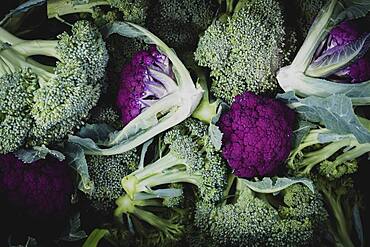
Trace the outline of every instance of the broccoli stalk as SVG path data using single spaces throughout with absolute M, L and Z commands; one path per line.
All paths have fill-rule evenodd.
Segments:
M 170 219 L 166 219 L 151 212 L 145 209 L 147 207 L 163 207 L 163 203 L 158 199 L 151 199 L 137 200 L 139 199 L 132 200 L 128 195 L 124 195 L 116 200 L 117 207 L 114 214 L 117 219 L 122 219 L 122 214 L 132 215 L 147 223 L 152 226 L 156 229 L 162 234 L 164 239 L 171 239 L 176 240 L 182 234 L 183 230 L 183 226 L 180 224 L 174 221 L 177 218 Z
M 351 179 L 347 177 L 343 177 L 335 181 L 328 181 L 324 178 L 317 178 L 316 185 L 319 191 L 323 194 L 329 208 L 329 212 L 334 216 L 334 220 L 330 226 L 330 231 L 334 238 L 334 239 L 339 246 L 345 246 L 351 247 L 355 245 L 351 238 L 352 226 L 352 217 L 353 207 L 357 204 L 356 194 L 353 190 L 353 183 Z M 352 196 L 355 198 L 348 198 Z
M 144 169 L 140 169 L 123 178 L 121 183 L 126 192 L 131 198 L 135 198 L 135 193 L 146 192 L 150 193 L 153 188 L 162 185 L 166 185 L 176 183 L 187 183 L 195 185 L 198 189 L 200 194 L 205 200 L 216 201 L 221 200 L 223 193 L 223 189 L 225 186 L 226 168 L 219 153 L 215 151 L 215 149 L 210 142 L 206 125 L 193 119 L 189 119 L 184 122 L 165 134 L 164 143 L 169 146 L 170 151 L 165 155 L 154 162 L 144 167 Z
M 89 0 L 85 1 L 69 0 L 47 0 L 47 13 L 49 18 L 58 18 L 64 15 L 80 13 L 87 13 L 92 14 L 94 18 L 98 17 L 98 18 L 105 14 L 99 12 L 101 7 L 110 7 L 118 9 L 123 15 L 126 21 L 131 21 L 137 23 L 144 24 L 146 19 L 146 12 L 149 5 L 146 0 L 105 0 Z M 114 13 L 111 17 L 113 17 L 111 21 L 117 20 L 117 15 L 116 17 Z M 109 11 L 107 15 L 109 16 Z
M 336 134 L 325 128 L 313 129 L 309 133 L 303 140 L 298 147 L 291 152 L 288 159 L 288 166 L 296 175 L 306 176 L 310 174 L 312 170 L 316 165 L 320 165 L 320 172 L 325 176 L 331 178 L 339 177 L 347 173 L 354 173 L 357 169 L 357 165 L 353 164 L 353 161 L 364 154 L 370 151 L 370 144 L 366 143 L 360 144 L 354 136 L 350 134 L 348 135 L 342 135 Z M 330 134 L 335 134 L 334 139 L 332 140 L 327 140 L 324 144 L 321 140 L 320 136 L 330 136 Z

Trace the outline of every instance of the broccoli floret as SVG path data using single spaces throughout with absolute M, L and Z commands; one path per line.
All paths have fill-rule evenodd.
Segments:
M 121 185 L 121 179 L 137 169 L 139 161 L 139 157 L 136 153 L 135 149 L 122 154 L 110 156 L 86 156 L 86 160 L 88 165 L 88 169 L 90 177 L 94 184 L 94 189 L 90 195 L 88 196 L 92 202 L 92 206 L 104 213 L 112 211 L 115 206 L 115 200 L 121 196 L 124 192 L 124 191 Z
M 221 157 L 220 153 L 216 151 L 209 138 L 207 125 L 199 121 L 189 118 L 166 133 L 164 137 L 164 143 L 169 147 L 169 152 L 165 155 L 151 164 L 144 167 L 144 169 L 136 171 L 122 180 L 122 184 L 125 190 L 132 199 L 136 193 L 151 190 L 149 189 L 157 186 L 175 183 L 188 183 L 196 186 L 201 197 L 206 201 L 211 201 L 215 202 L 221 200 L 223 195 L 223 190 L 226 184 L 227 168 L 225 163 Z
M 215 6 L 211 0 L 160 0 L 152 6 L 151 17 L 149 20 L 149 28 L 171 47 L 175 48 L 178 52 L 182 52 L 185 50 L 190 51 L 195 48 L 199 38 L 200 33 L 204 31 L 211 23 L 215 14 Z
M 113 107 L 109 106 L 101 106 L 99 105 L 91 111 L 91 115 L 88 121 L 88 123 L 93 124 L 107 124 L 112 127 L 116 129 L 119 129 L 123 127 L 122 123 L 121 123 L 119 114 Z
M 59 35 L 57 40 L 22 40 L 9 33 L 4 29 L 0 28 L 0 43 L 6 44 L 0 52 L 0 81 L 1 93 L 0 97 L 1 105 L 0 113 L 6 121 L 1 122 L 5 129 L 10 125 L 17 129 L 22 120 L 11 119 L 16 117 L 24 119 L 23 130 L 10 147 L 2 147 L 1 153 L 12 151 L 23 144 L 34 145 L 48 144 L 62 140 L 68 134 L 83 124 L 83 120 L 87 118 L 89 110 L 96 104 L 100 96 L 102 80 L 104 76 L 108 57 L 105 43 L 97 29 L 85 20 L 74 23 L 70 34 L 65 32 Z M 44 65 L 33 60 L 32 56 L 45 56 L 55 58 L 57 61 L 55 66 Z M 17 115 L 13 114 L 16 109 Z
M 347 174 L 354 173 L 357 169 L 356 159 L 370 151 L 370 144 L 366 143 L 360 144 L 353 135 L 343 135 L 337 134 L 332 131 L 325 128 L 321 128 L 317 129 L 312 129 L 302 141 L 298 147 L 291 152 L 288 161 L 288 166 L 292 173 L 302 176 L 309 175 L 314 170 L 315 166 L 319 166 L 319 170 L 320 174 L 330 179 L 335 179 Z M 322 144 L 321 137 L 324 136 L 329 136 L 334 133 L 336 137 Z
M 181 208 L 184 202 L 185 198 L 183 191 L 184 189 L 184 185 L 179 183 L 169 184 L 169 188 L 180 189 L 178 190 L 182 191 L 179 196 L 167 197 L 163 199 L 163 205 L 169 208 Z
M 264 93 L 274 91 L 278 86 L 275 76 L 278 69 L 284 65 L 291 52 L 292 44 L 288 44 L 288 34 L 284 27 L 283 9 L 275 0 L 252 0 L 239 4 L 233 15 L 225 20 L 221 19 L 212 23 L 200 39 L 195 55 L 195 59 L 200 66 L 204 66 L 211 69 L 211 76 L 213 80 L 211 87 L 211 91 L 218 97 L 231 104 L 235 96 L 245 91 L 250 91 L 256 93 Z
M 202 202 L 198 203 L 195 216 L 195 225 L 205 234 L 209 236 L 219 246 L 310 246 L 315 243 L 317 244 L 324 232 L 327 215 L 321 196 L 316 192 L 314 193 L 302 185 L 294 185 L 284 190 L 281 201 L 278 197 L 272 197 L 272 195 L 260 194 L 253 192 L 247 187 L 243 183 L 241 179 L 237 179 L 237 186 L 235 195 L 228 195 L 232 197 L 217 206 Z
M 95 20 L 97 25 L 103 25 L 110 22 L 114 21 L 123 20 L 128 21 L 139 24 L 144 24 L 146 20 L 149 3 L 147 0 L 88 0 L 84 1 L 72 0 L 52 0 L 47 2 L 48 13 L 48 17 L 52 18 L 70 14 L 79 13 L 90 13 Z

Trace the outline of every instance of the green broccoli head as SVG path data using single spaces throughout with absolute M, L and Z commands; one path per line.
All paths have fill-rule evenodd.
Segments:
M 25 143 L 29 132 L 32 126 L 32 120 L 29 115 L 29 113 L 33 103 L 33 92 L 38 88 L 37 78 L 29 69 L 21 69 L 12 74 L 7 74 L 0 77 L 0 154 L 3 154 L 15 151 L 17 148 Z
M 211 90 L 217 97 L 221 98 L 230 104 L 236 95 L 240 94 L 245 91 L 250 91 L 256 93 L 264 93 L 274 91 L 278 86 L 275 76 L 278 69 L 286 63 L 290 54 L 291 44 L 287 43 L 290 38 L 284 26 L 283 8 L 273 0 L 253 0 L 247 2 L 230 17 L 225 20 L 220 20 L 215 22 L 208 28 L 200 39 L 195 55 L 195 59 L 199 65 L 210 68 L 213 81 L 211 86 Z
M 90 177 L 94 185 L 94 189 L 90 195 L 88 196 L 92 203 L 92 206 L 103 213 L 112 212 L 115 206 L 115 200 L 121 196 L 124 192 L 124 191 L 121 185 L 121 179 L 137 169 L 139 158 L 135 149 L 122 154 L 110 156 L 86 156 L 86 160 L 88 165 L 88 169 Z
M 159 0 L 152 8 L 151 17 L 149 21 L 149 28 L 171 47 L 176 48 L 179 52 L 193 50 L 196 46 L 197 41 L 198 43 L 199 36 L 211 23 L 215 14 L 215 6 L 211 0 Z
M 221 246 L 310 246 L 315 243 L 319 243 L 325 231 L 325 227 L 328 216 L 327 215 L 322 198 L 318 192 L 314 193 L 302 185 L 294 185 L 284 190 L 282 196 L 274 196 L 252 192 L 249 188 L 242 184 L 238 178 L 236 193 L 224 202 L 217 205 L 213 205 L 200 201 L 197 205 L 194 222 L 201 232 L 209 236 L 213 242 Z
M 70 33 L 65 32 L 59 35 L 57 40 L 22 40 L 11 34 L 4 29 L 0 28 L 0 42 L 8 45 L 3 45 L 0 51 L 0 81 L 1 93 L 0 97 L 1 105 L 0 114 L 11 115 L 6 122 L 5 129 L 10 124 L 16 129 L 23 120 L 15 119 L 17 117 L 24 119 L 23 130 L 17 134 L 12 148 L 7 148 L 3 153 L 15 150 L 24 144 L 29 145 L 37 145 L 48 144 L 60 141 L 84 123 L 89 112 L 99 99 L 108 56 L 104 41 L 97 28 L 86 21 L 79 21 L 74 24 Z M 55 65 L 42 64 L 32 59 L 33 56 L 47 56 L 57 60 Z M 17 111 L 16 115 L 12 112 Z
M 222 158 L 220 152 L 216 151 L 208 135 L 208 130 L 207 125 L 197 120 L 190 118 L 167 132 L 164 137 L 164 143 L 168 148 L 169 152 L 153 163 L 148 165 L 143 169 L 135 172 L 126 177 L 122 182 L 123 186 L 128 194 L 132 196 L 136 193 L 146 191 L 157 186 L 175 183 L 188 183 L 196 186 L 199 195 L 207 201 L 218 201 L 222 199 L 223 195 L 223 191 L 226 185 L 226 179 L 228 172 L 226 164 Z

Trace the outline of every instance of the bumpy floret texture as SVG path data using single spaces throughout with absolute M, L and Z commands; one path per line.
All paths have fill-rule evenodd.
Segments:
M 296 187 L 288 188 L 281 200 L 277 198 L 269 198 L 275 203 L 270 203 L 268 197 L 263 196 L 259 197 L 248 189 L 242 189 L 236 196 L 233 202 L 219 205 L 216 206 L 201 202 L 197 204 L 194 220 L 194 224 L 198 227 L 201 233 L 210 238 L 209 242 L 217 246 L 310 246 L 321 241 L 325 231 L 325 224 L 327 223 L 328 215 L 325 209 L 321 195 L 316 192 L 314 193 L 302 185 L 297 185 Z M 275 204 L 281 205 L 279 208 Z
M 86 158 L 90 177 L 94 184 L 94 191 L 88 196 L 92 202 L 92 206 L 98 210 L 104 212 L 108 212 L 113 210 L 115 205 L 114 202 L 118 197 L 125 193 L 121 185 L 121 179 L 137 169 L 137 166 L 139 161 L 139 157 L 135 149 L 122 154 L 110 156 L 87 156 Z
M 275 77 L 276 71 L 286 62 L 290 53 L 286 43 L 286 39 L 287 34 L 285 30 L 281 6 L 272 0 L 252 0 L 245 4 L 245 7 L 237 12 L 225 22 L 217 21 L 208 28 L 200 39 L 195 55 L 195 59 L 200 66 L 204 66 L 211 69 L 211 76 L 213 80 L 211 87 L 211 91 L 218 97 L 231 104 L 235 96 L 247 90 L 253 92 L 258 93 L 273 92 L 277 87 L 277 83 Z
M 235 98 L 234 102 L 231 106 L 230 111 L 222 115 L 219 122 L 220 129 L 224 133 L 222 141 L 223 143 L 222 152 L 230 167 L 232 168 L 235 175 L 249 178 L 257 176 L 272 176 L 287 158 L 291 150 L 292 132 L 295 116 L 294 112 L 281 102 L 277 100 L 255 95 L 249 92 L 245 92 Z
M 150 19 L 149 28 L 165 42 L 165 43 L 181 52 L 181 49 L 191 50 L 195 48 L 199 38 L 200 33 L 206 29 L 210 25 L 215 14 L 215 7 L 211 0 L 159 0 L 153 7 L 152 17 Z
M 19 70 L 15 73 L 6 75 L 0 77 L 0 154 L 8 153 L 16 150 L 20 146 L 24 144 L 32 125 L 32 120 L 28 114 L 33 103 L 33 92 L 38 87 L 37 82 L 37 77 L 28 70 Z
M 58 217 L 65 216 L 70 206 L 70 198 L 73 191 L 72 176 L 69 168 L 65 162 L 61 162 L 52 158 L 37 161 L 30 164 L 26 164 L 21 161 L 12 154 L 0 155 L 0 189 L 10 203 L 16 207 L 24 211 L 27 215 L 37 217 Z
M 166 56 L 162 54 L 153 46 L 152 46 L 149 51 L 141 51 L 135 54 L 130 63 L 123 68 L 121 75 L 121 82 L 116 102 L 117 106 L 121 112 L 121 119 L 123 124 L 126 125 L 143 111 L 143 110 L 151 105 L 161 98 L 168 94 L 166 87 L 151 71 L 152 70 L 160 71 L 162 73 L 173 79 L 174 77 L 169 60 Z

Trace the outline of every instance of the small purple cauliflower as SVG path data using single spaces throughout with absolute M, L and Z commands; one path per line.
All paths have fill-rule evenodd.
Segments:
M 124 125 L 128 124 L 132 120 L 148 107 L 170 93 L 176 83 L 174 81 L 174 75 L 172 71 L 172 66 L 168 58 L 157 50 L 156 46 L 152 46 L 148 51 L 141 51 L 135 54 L 130 63 L 123 68 L 121 75 L 121 82 L 116 103 L 121 112 L 121 119 Z
M 221 116 L 219 123 L 220 128 L 223 133 L 223 143 L 222 152 L 224 157 L 236 176 L 250 178 L 257 176 L 270 176 L 274 174 L 287 158 L 291 149 L 293 127 L 295 119 L 295 113 L 280 101 L 261 96 L 258 96 L 249 92 L 236 96 L 231 106 L 230 110 Z
M 355 21 L 344 21 L 337 26 L 332 29 L 329 34 L 326 42 L 327 42 L 320 56 L 334 52 L 335 52 L 352 43 L 356 41 L 364 35 L 368 34 L 362 31 L 360 25 Z M 370 79 L 370 55 L 368 51 L 367 53 L 354 61 L 348 66 L 346 68 L 342 69 L 334 74 L 335 77 L 342 78 L 343 81 L 353 83 L 358 83 L 366 81 Z
M 66 216 L 70 205 L 70 198 L 73 191 L 73 182 L 72 175 L 69 168 L 65 162 L 61 162 L 55 159 L 49 158 L 37 161 L 30 164 L 25 164 L 12 154 L 8 154 L 0 156 L 0 191 L 11 205 L 24 212 L 28 216 L 45 219 L 49 217 L 62 217 Z

